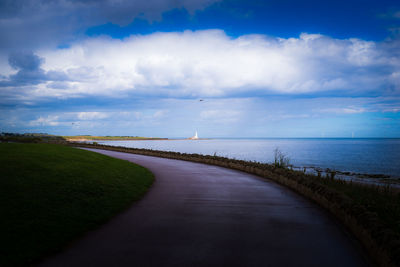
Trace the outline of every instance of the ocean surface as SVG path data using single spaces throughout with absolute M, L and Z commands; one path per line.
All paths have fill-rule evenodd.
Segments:
M 302 139 L 220 139 L 198 140 L 182 140 L 138 141 L 102 141 L 97 143 L 109 145 L 158 150 L 201 154 L 208 155 L 217 155 L 231 158 L 270 163 L 274 161 L 274 149 L 278 148 L 290 158 L 290 163 L 297 167 L 305 167 L 336 170 L 338 171 L 365 174 L 382 174 L 391 176 L 393 178 L 400 178 L 400 139 L 361 139 L 353 138 L 349 139 L 339 138 L 306 138 Z

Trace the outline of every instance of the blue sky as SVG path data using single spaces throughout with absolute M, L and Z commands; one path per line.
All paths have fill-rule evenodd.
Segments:
M 222 29 L 230 36 L 236 37 L 246 34 L 263 34 L 288 38 L 298 36 L 303 32 L 324 34 L 337 38 L 349 38 L 356 37 L 364 39 L 381 41 L 388 37 L 388 30 L 397 25 L 393 16 L 398 10 L 399 5 L 392 1 L 367 1 L 363 0 L 349 1 L 275 1 L 223 1 L 210 5 L 203 10 L 191 14 L 185 9 L 174 9 L 164 12 L 161 19 L 150 21 L 145 18 L 138 17 L 125 26 L 110 22 L 88 28 L 86 33 L 91 36 L 106 34 L 116 38 L 122 38 L 134 34 L 148 34 L 158 31 L 167 32 L 188 30 Z
M 0 1 L 0 55 L 0 132 L 41 132 L 70 135 L 86 134 L 97 135 L 133 135 L 163 137 L 188 137 L 198 130 L 200 137 L 352 137 L 400 137 L 400 4 L 396 1 L 367 1 L 363 0 L 335 1 L 216 1 L 212 0 L 88 1 L 57 0 L 51 1 Z

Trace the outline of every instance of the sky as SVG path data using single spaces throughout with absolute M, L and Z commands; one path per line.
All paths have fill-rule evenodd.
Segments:
M 400 2 L 391 0 L 304 1 L 294 0 L 146 0 L 0 0 L 0 132 L 43 133 L 62 135 L 120 135 L 175 138 L 192 136 L 196 130 L 200 137 L 363 137 L 389 137 L 400 138 Z

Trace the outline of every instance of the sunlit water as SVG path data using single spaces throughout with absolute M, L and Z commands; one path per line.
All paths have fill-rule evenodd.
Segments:
M 273 162 L 274 156 L 274 149 L 278 148 L 290 158 L 290 162 L 295 166 L 302 167 L 315 167 L 323 169 L 329 168 L 330 169 L 355 173 L 381 174 L 385 174 L 395 178 L 400 177 L 400 139 L 211 139 L 209 140 L 171 140 L 149 141 L 103 141 L 98 143 L 108 145 L 150 149 L 157 150 L 204 154 L 205 155 L 217 155 L 232 158 L 269 163 Z

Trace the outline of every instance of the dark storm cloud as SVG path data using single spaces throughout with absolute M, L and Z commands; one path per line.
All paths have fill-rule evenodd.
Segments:
M 29 85 L 35 85 L 47 81 L 63 81 L 69 79 L 65 73 L 56 71 L 51 71 L 45 72 L 40 66 L 44 63 L 44 59 L 36 55 L 32 51 L 27 52 L 25 51 L 23 52 L 15 52 L 10 54 L 8 60 L 10 66 L 14 69 L 18 70 L 17 73 L 13 74 L 8 77 L 3 78 L 3 81 L 0 81 L 0 87 L 20 86 Z
M 110 22 L 115 24 L 124 25 L 129 24 L 134 18 L 139 16 L 149 20 L 155 20 L 160 19 L 163 12 L 176 8 L 184 8 L 191 12 L 195 10 L 203 8 L 218 0 L 149 0 L 145 1 L 139 0 L 123 0 L 119 1 L 111 0 L 18 0 L 0 0 L 0 48 L 3 52 L 11 49 L 29 49 L 36 50 L 44 46 L 52 47 L 78 39 L 82 36 L 87 28 L 93 26 Z
M 6 0 L 2 0 L 1 2 L 0 0 L 0 17 L 3 18 L 7 18 L 15 16 L 18 12 L 18 11 L 23 5 L 23 1 Z
M 38 70 L 40 66 L 44 61 L 44 59 L 30 52 L 14 53 L 16 52 L 9 54 L 9 58 L 8 60 L 9 64 L 12 68 L 17 69 L 32 71 Z

